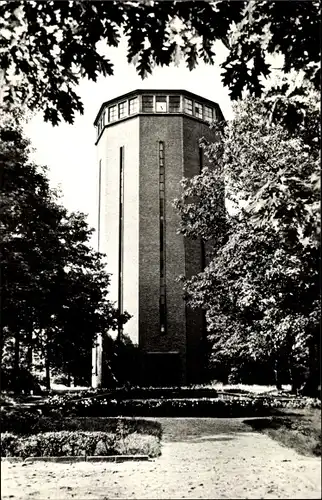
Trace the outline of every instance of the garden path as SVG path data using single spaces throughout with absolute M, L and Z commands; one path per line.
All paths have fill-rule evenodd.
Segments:
M 29 500 L 96 499 L 102 500 L 121 498 L 146 499 L 183 499 L 250 498 L 315 499 L 321 498 L 321 459 L 301 456 L 291 449 L 285 448 L 265 435 L 248 431 L 249 427 L 242 423 L 242 419 L 178 418 L 157 418 L 162 422 L 164 429 L 162 456 L 151 462 L 103 463 L 86 463 L 64 464 L 52 463 L 14 464 L 2 463 L 2 500 L 17 499 Z

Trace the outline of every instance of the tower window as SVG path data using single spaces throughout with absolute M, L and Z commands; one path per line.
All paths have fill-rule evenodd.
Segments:
M 97 129 L 97 135 L 99 136 L 105 125 L 105 111 L 103 111 L 98 122 Z
M 108 108 L 108 121 L 111 122 L 116 120 L 117 116 L 117 109 L 116 105 L 115 105 Z
M 169 96 L 169 112 L 172 113 L 179 112 L 180 110 L 180 96 Z
M 202 119 L 203 115 L 202 109 L 202 105 L 199 103 L 195 102 L 195 108 L 194 106 L 195 112 L 195 116 Z
M 184 101 L 184 111 L 187 113 L 192 115 L 193 111 L 193 105 L 192 100 L 185 98 Z
M 205 106 L 205 120 L 210 121 L 214 120 L 213 119 L 213 109 L 207 106 Z
M 153 96 L 151 95 L 143 95 L 142 98 L 142 111 L 145 112 L 152 112 L 154 111 L 153 100 Z
M 137 112 L 138 110 L 138 98 L 136 97 L 134 98 L 129 100 L 129 115 L 131 115 Z
M 156 96 L 156 112 L 166 112 L 167 110 L 167 100 L 166 96 Z
M 204 164 L 204 152 L 202 147 L 199 147 L 199 162 L 200 172 L 201 174 Z
M 125 117 L 126 115 L 127 102 L 125 101 L 121 103 L 119 103 L 118 108 L 118 115 L 119 119 Z

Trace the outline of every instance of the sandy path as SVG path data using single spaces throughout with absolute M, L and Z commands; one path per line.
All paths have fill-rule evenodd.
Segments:
M 177 419 L 174 432 L 171 425 L 171 419 L 157 419 L 164 422 L 165 431 L 162 457 L 150 462 L 110 463 L 85 463 L 71 464 L 41 463 L 27 465 L 2 463 L 2 500 L 13 499 L 34 500 L 55 499 L 112 499 L 116 498 L 153 499 L 173 499 L 192 498 L 197 499 L 236 498 L 305 498 L 316 499 L 321 498 L 321 464 L 319 458 L 309 458 L 300 456 L 294 451 L 283 447 L 265 435 L 251 432 L 237 419 L 198 419 L 199 431 L 195 431 L 197 419 Z

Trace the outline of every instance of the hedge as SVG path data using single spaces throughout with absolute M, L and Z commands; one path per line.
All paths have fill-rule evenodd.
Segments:
M 171 398 L 137 399 L 113 399 L 103 394 L 99 396 L 74 399 L 67 395 L 55 396 L 49 401 L 38 408 L 38 414 L 36 411 L 23 413 L 7 407 L 2 413 L 2 431 L 11 431 L 23 433 L 27 433 L 57 430 L 85 430 L 90 429 L 102 431 L 110 431 L 111 427 L 105 429 L 105 424 L 98 421 L 94 424 L 92 420 L 87 428 L 85 419 L 81 424 L 77 417 L 118 417 L 122 416 L 137 417 L 151 416 L 158 417 L 190 417 L 233 417 L 266 416 L 277 413 L 279 409 L 288 408 L 322 408 L 320 399 L 304 398 L 288 398 L 284 399 L 271 397 L 248 397 L 228 395 L 225 399 L 219 398 L 197 398 L 175 399 Z M 144 423 L 142 432 L 154 433 L 154 423 Z M 123 424 L 131 427 L 131 432 L 136 430 L 140 424 L 136 422 Z M 75 418 L 68 421 L 66 417 Z M 115 425 L 110 422 L 109 426 Z
M 1 435 L 1 457 L 30 457 L 53 456 L 116 455 L 131 454 L 129 455 L 141 454 L 156 457 L 161 454 L 160 446 L 160 439 L 156 436 L 140 434 L 136 432 L 123 436 L 112 433 L 95 431 L 91 432 L 87 431 L 61 431 L 57 432 L 48 432 L 22 436 L 6 432 Z
M 153 416 L 158 417 L 165 416 L 174 417 L 178 416 L 221 417 L 234 417 L 263 416 L 272 414 L 282 408 L 321 408 L 321 401 L 309 398 L 298 398 L 288 399 L 257 397 L 240 397 L 231 395 L 224 399 L 218 398 L 197 398 L 175 399 L 170 398 L 154 399 L 126 399 L 120 400 L 107 397 L 96 397 L 74 400 L 59 396 L 52 399 L 50 406 L 44 407 L 43 411 L 49 414 L 55 411 L 70 415 L 85 416 Z
M 9 432 L 17 434 L 35 434 L 41 432 L 68 431 L 98 431 L 112 433 L 118 436 L 128 435 L 134 433 L 150 435 L 161 439 L 162 435 L 162 428 L 160 422 L 149 421 L 142 419 L 94 417 L 65 417 L 63 413 L 59 413 L 55 410 L 52 415 L 45 416 L 36 410 L 27 412 L 22 409 L 6 409 L 1 412 L 1 432 Z

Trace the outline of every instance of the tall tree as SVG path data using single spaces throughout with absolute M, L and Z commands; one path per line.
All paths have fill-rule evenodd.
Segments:
M 128 315 L 120 316 L 108 299 L 109 276 L 105 271 L 103 255 L 96 252 L 89 245 L 91 232 L 82 213 L 70 213 L 60 204 L 58 195 L 50 188 L 45 169 L 34 164 L 29 159 L 29 144 L 15 124 L 2 117 L 0 131 L 0 160 L 2 176 L 1 191 L 1 227 L 2 233 L 1 256 L 1 296 L 2 300 L 1 323 L 2 330 L 1 353 L 6 346 L 13 346 L 13 367 L 17 374 L 22 364 L 22 354 L 27 350 L 26 362 L 29 369 L 32 361 L 32 353 L 39 352 L 45 361 L 48 386 L 51 367 L 61 368 L 74 376 L 80 375 L 77 362 L 88 360 L 87 371 L 91 372 L 91 347 L 98 332 L 105 334 L 110 330 L 117 328 L 119 320 L 125 321 Z
M 183 182 L 184 193 L 176 203 L 182 217 L 181 230 L 184 235 L 190 237 L 200 236 L 204 239 L 211 241 L 212 251 L 210 262 L 202 273 L 185 282 L 185 289 L 190 305 L 205 308 L 213 360 L 229 360 L 231 366 L 243 360 L 274 360 L 277 373 L 287 364 L 294 387 L 300 368 L 309 370 L 316 386 L 318 382 L 319 338 L 319 243 L 320 231 L 319 142 L 318 127 L 311 125 L 318 117 L 318 96 L 306 98 L 306 113 L 298 115 L 297 132 L 286 129 L 287 117 L 284 112 L 291 111 L 294 102 L 290 96 L 288 105 L 284 100 L 273 109 L 270 100 L 247 99 L 235 107 L 236 117 L 230 124 L 216 125 L 222 141 L 214 144 L 204 144 L 206 152 L 213 161 L 213 169 L 204 169 L 200 176 Z M 223 203 L 223 184 L 227 201 L 233 209 L 224 216 Z M 304 125 L 310 123 L 309 132 Z M 301 97 L 304 108 L 305 96 Z
M 154 65 L 164 66 L 183 57 L 189 69 L 193 69 L 200 59 L 211 65 L 215 59 L 213 42 L 222 41 L 229 50 L 227 58 L 222 64 L 223 83 L 229 87 L 232 99 L 240 98 L 244 90 L 258 97 L 263 89 L 262 79 L 270 74 L 271 68 L 266 58 L 267 54 L 283 54 L 283 71 L 302 70 L 318 89 L 320 84 L 320 2 L 310 1 L 277 2 L 265 1 L 154 1 L 150 0 L 113 2 L 76 0 L 71 2 L 37 1 L 0 1 L 0 58 L 2 98 L 7 106 L 26 103 L 30 110 L 43 109 L 45 119 L 56 125 L 61 119 L 73 124 L 75 112 L 83 113 L 83 105 L 74 88 L 84 76 L 96 82 L 98 75 L 113 75 L 113 63 L 99 48 L 99 42 L 103 42 L 112 47 L 118 46 L 122 33 L 126 38 L 128 47 L 127 60 L 135 64 L 139 75 L 143 77 L 152 72 Z

